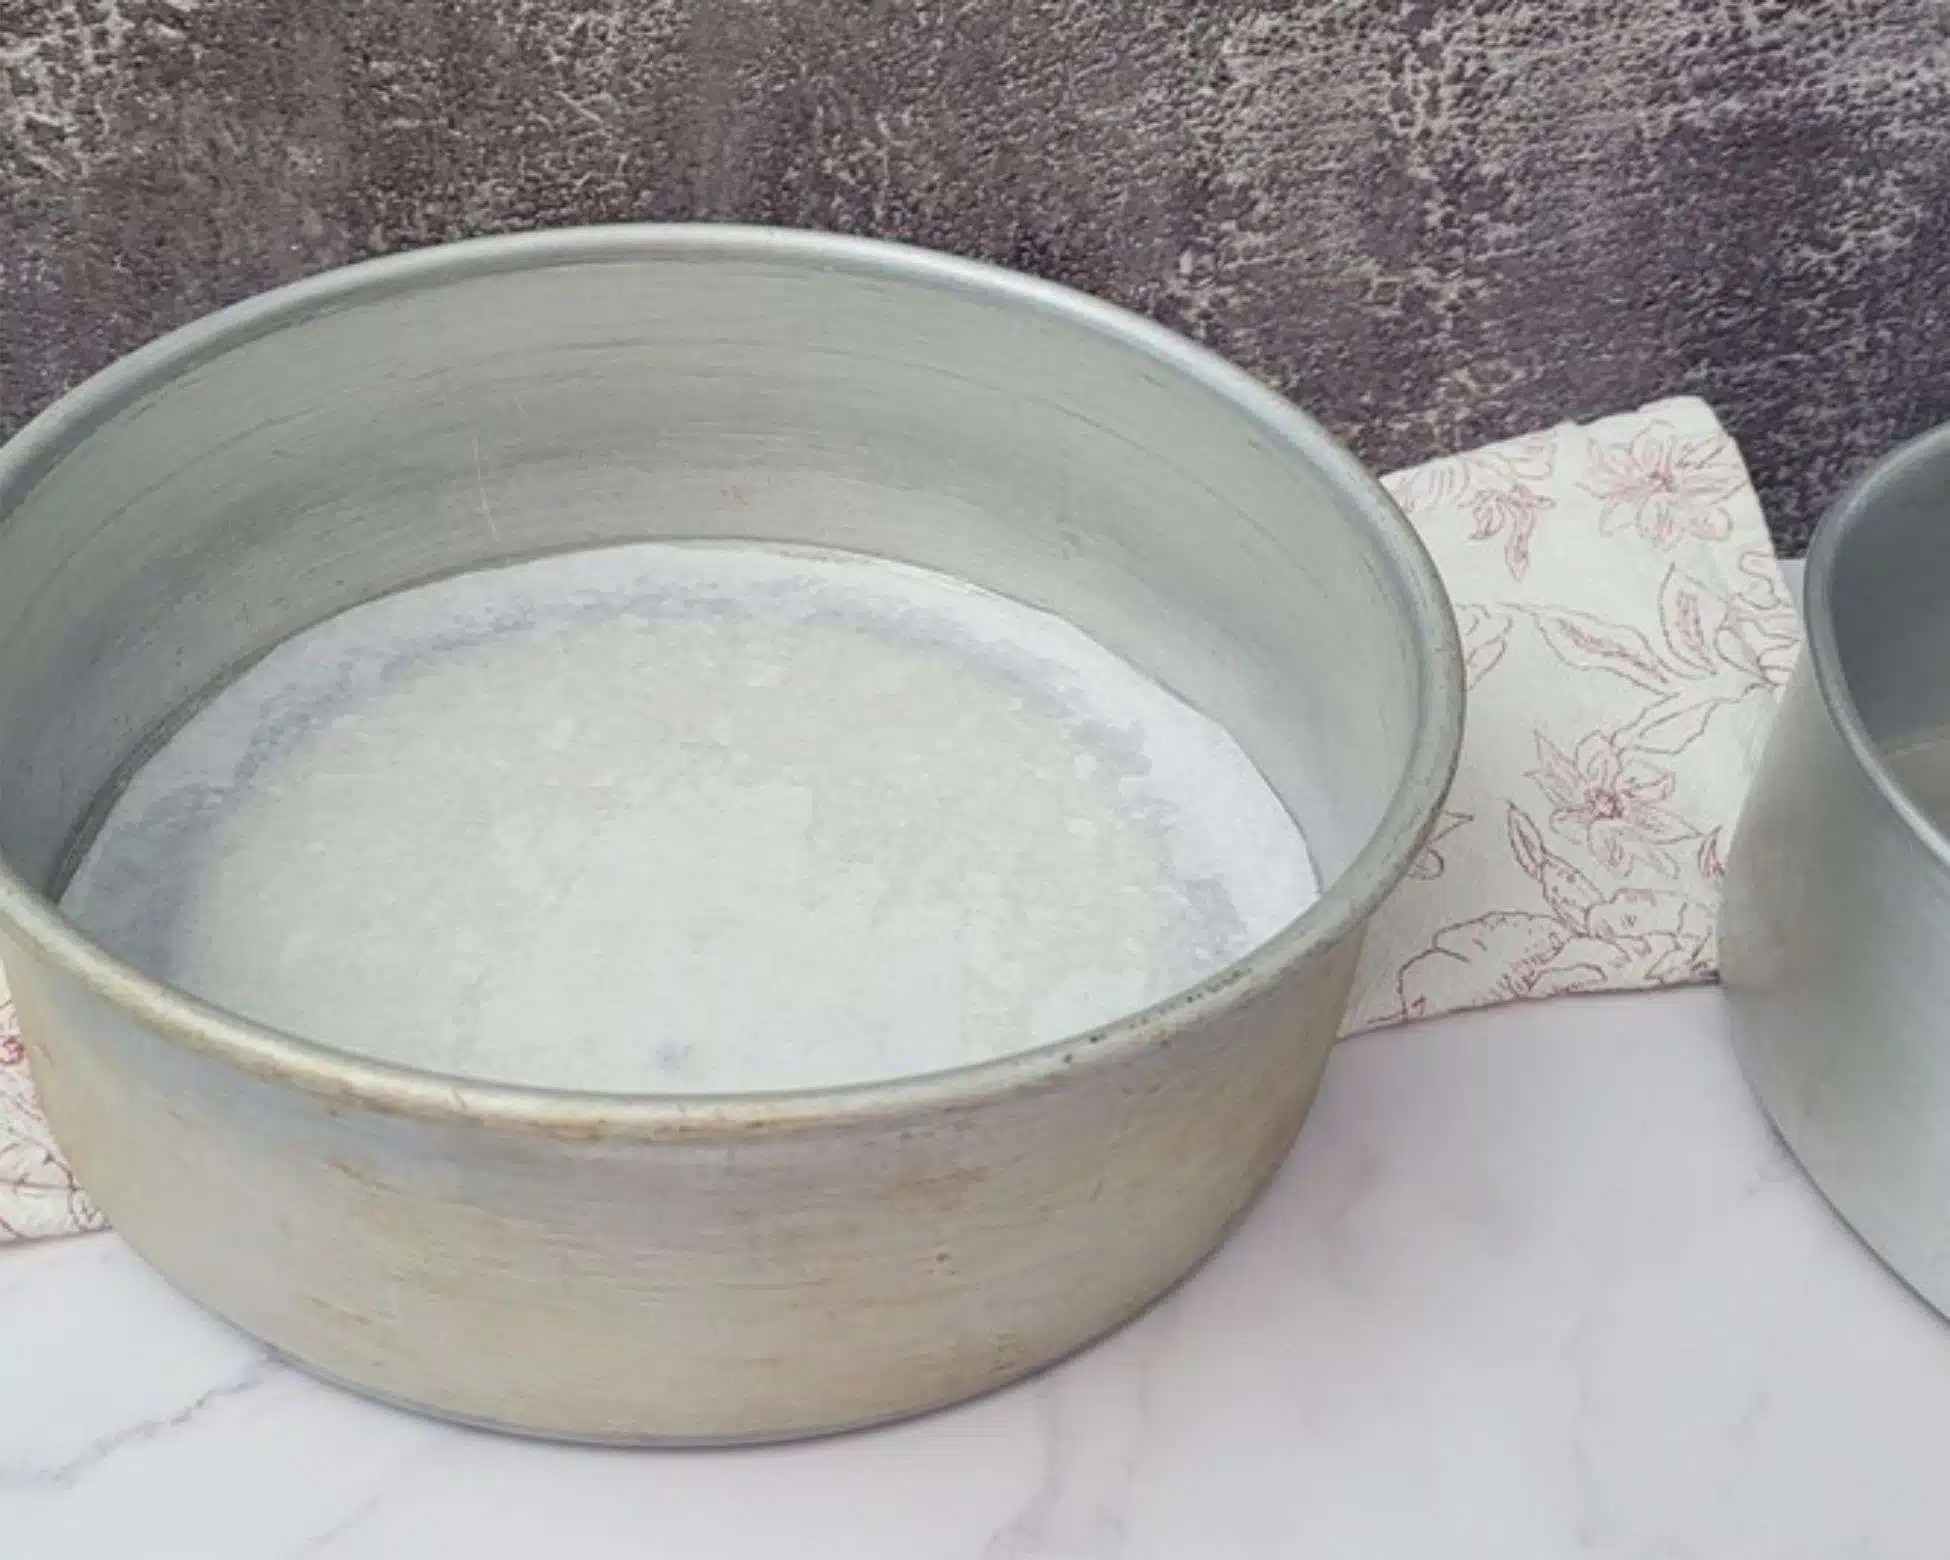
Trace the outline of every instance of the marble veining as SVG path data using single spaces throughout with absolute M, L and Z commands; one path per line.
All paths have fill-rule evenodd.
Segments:
M 1647 996 L 1560 1000 L 1441 1020 L 1343 1043 L 1293 1158 L 1230 1244 L 1141 1321 L 1053 1372 L 965 1407 L 880 1431 L 752 1451 L 660 1454 L 553 1447 L 438 1425 L 309 1381 L 177 1297 L 110 1235 L 0 1252 L 0 1553 L 49 1560 L 113 1553 L 228 1557 L 571 1552 L 910 1560 L 1286 1560 L 1293 1555 L 1592 1556 L 1610 1560 L 1937 1556 L 1950 1525 L 1950 1494 L 1936 1462 L 1950 1430 L 1950 1329 L 1866 1252 L 1803 1179 L 1761 1117 L 1724 1042 L 1719 993 L 1701 989 Z

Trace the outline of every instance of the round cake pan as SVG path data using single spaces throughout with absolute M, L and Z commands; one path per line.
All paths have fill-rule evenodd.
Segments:
M 1806 654 L 1785 695 L 1730 854 L 1721 929 L 1723 974 L 1736 1049 L 1761 1100 L 1808 1173 L 1869 1244 L 1938 1309 L 1950 1313 L 1950 832 L 1950 428 L 1942 428 L 1894 452 L 1849 489 L 1816 533 L 1805 572 Z
M 1403 873 L 1437 812 L 1457 757 L 1463 703 L 1457 638 L 1442 588 L 1409 526 L 1355 459 L 1276 394 L 1167 331 L 1075 293 L 972 263 L 869 241 L 730 227 L 618 227 L 487 240 L 376 261 L 303 282 L 212 316 L 131 355 L 53 407 L 0 452 L 0 937 L 43 1103 L 78 1175 L 128 1241 L 181 1289 L 319 1374 L 432 1413 L 545 1435 L 617 1442 L 791 1437 L 892 1418 L 982 1392 L 1069 1352 L 1136 1312 L 1207 1254 L 1280 1162 L 1314 1094 L 1371 913 Z M 55 904 L 121 781 L 203 695 L 290 635 L 384 592 L 528 554 L 656 538 L 747 539 L 853 550 L 941 570 L 1062 615 L 1230 729 L 1305 831 L 1325 886 L 1321 898 L 1268 942 L 1191 990 L 1101 1029 L 949 1072 L 804 1092 L 687 1097 L 556 1093 L 400 1068 L 256 1025 L 152 980 L 89 941 Z

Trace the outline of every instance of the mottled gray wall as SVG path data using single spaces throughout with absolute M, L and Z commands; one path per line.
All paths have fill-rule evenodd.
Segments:
M 1783 540 L 1794 544 L 1843 475 L 1901 436 L 1950 414 L 1950 0 L 1015 0 L 0 0 L 0 429 L 9 430 L 66 386 L 157 331 L 279 280 L 385 249 L 541 224 L 634 218 L 744 218 L 893 235 L 1062 278 L 1186 329 L 1287 390 L 1382 468 L 1568 415 L 1593 414 L 1684 388 L 1710 397 L 1742 440 Z

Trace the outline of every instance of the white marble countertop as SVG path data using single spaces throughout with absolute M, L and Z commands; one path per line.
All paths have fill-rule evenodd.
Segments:
M 551 1447 L 437 1425 L 312 1382 L 173 1294 L 110 1235 L 0 1251 L 0 1557 L 596 1554 L 1006 1560 L 1364 1557 L 1923 1557 L 1950 1553 L 1950 1331 L 1865 1251 L 1803 1179 L 1763 1121 L 1723 1040 L 1719 993 L 1699 989 L 1647 997 L 1570 999 L 1443 1020 L 1343 1044 L 1292 1159 L 1239 1233 L 1202 1272 L 1135 1326 L 1051 1373 L 986 1400 L 902 1426 L 812 1444 L 744 1451 L 645 1453 Z

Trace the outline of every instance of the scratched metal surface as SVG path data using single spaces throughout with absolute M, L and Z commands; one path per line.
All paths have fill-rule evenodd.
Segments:
M 1148 1303 L 1217 1243 L 1286 1154 L 1340 1023 L 1365 921 L 1422 847 L 1454 770 L 1462 723 L 1461 652 L 1431 564 L 1373 483 L 1315 427 L 1235 371 L 1114 309 L 988 269 L 880 245 L 697 226 L 520 237 L 421 253 L 317 279 L 115 372 L 0 461 L 0 938 L 41 1103 L 77 1177 L 123 1237 L 187 1292 L 329 1376 L 469 1420 L 593 1440 L 769 1438 L 869 1422 L 984 1391 L 1078 1347 Z M 1294 814 L 1329 885 L 1302 918 L 1223 971 L 1129 1019 L 971 1066 L 852 1086 L 710 1096 L 542 1091 L 399 1066 L 255 1029 L 112 966 L 33 892 L 141 736 L 260 649 L 397 586 L 566 545 L 675 535 L 764 539 L 902 557 L 1045 608 L 1131 660 L 1236 734 Z
M 1870 455 L 1950 412 L 1950 10 L 1941 0 L 1305 0 L 1284 6 L 1243 0 L 992 0 L 864 5 L 855 0 L 392 0 L 378 6 L 300 0 L 5 0 L 0 28 L 0 433 L 130 346 L 217 305 L 314 269 L 386 250 L 486 231 L 630 218 L 739 218 L 898 236 L 1072 282 L 1185 329 L 1291 393 L 1384 469 L 1562 417 L 1581 417 L 1684 389 L 1712 399 L 1748 453 L 1781 542 L 1798 548 L 1822 502 Z

